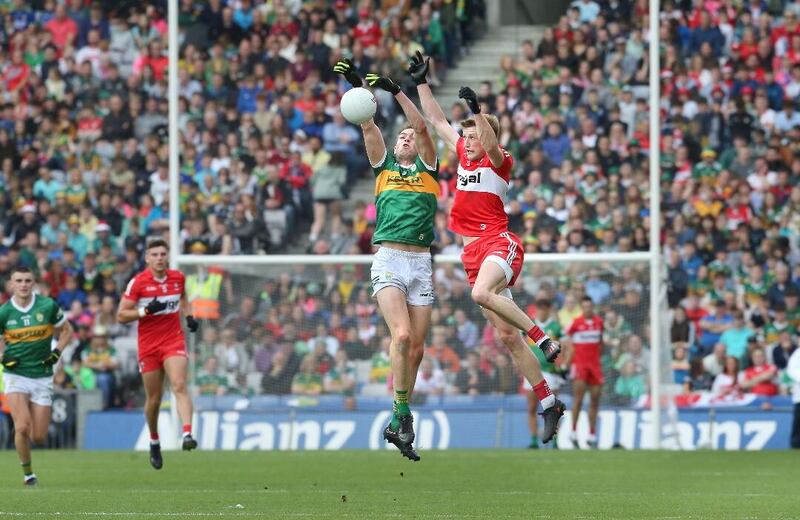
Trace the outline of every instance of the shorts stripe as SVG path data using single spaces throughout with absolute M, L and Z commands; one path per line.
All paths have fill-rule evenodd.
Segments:
M 500 235 L 504 237 L 509 241 L 508 248 L 508 254 L 506 258 L 506 261 L 510 267 L 517 255 L 517 243 L 513 240 L 508 232 L 505 232 Z

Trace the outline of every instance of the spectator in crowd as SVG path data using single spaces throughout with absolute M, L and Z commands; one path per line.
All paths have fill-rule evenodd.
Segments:
M 109 331 L 103 325 L 96 325 L 92 332 L 92 339 L 88 351 L 83 352 L 82 364 L 93 371 L 97 387 L 101 390 L 103 399 L 103 405 L 104 409 L 110 408 L 114 403 L 116 379 L 115 372 L 119 367 L 119 362 L 116 357 L 114 349 L 109 346 Z
M 447 386 L 444 371 L 436 367 L 434 363 L 427 355 L 421 362 L 414 389 L 414 395 L 419 396 L 440 395 L 444 394 Z
M 219 366 L 218 359 L 211 354 L 204 362 L 201 370 L 198 371 L 195 382 L 195 387 L 196 395 L 203 396 L 220 396 L 225 395 L 228 391 L 228 379 Z
M 778 387 L 775 382 L 777 371 L 776 366 L 767 363 L 765 351 L 760 348 L 755 348 L 751 355 L 751 365 L 742 372 L 739 384 L 743 391 L 767 397 L 777 395 L 778 391 Z
M 626 361 L 621 367 L 619 376 L 616 380 L 614 386 L 614 393 L 619 397 L 630 399 L 636 399 L 646 392 L 646 387 L 644 378 L 642 374 L 637 373 L 636 364 L 632 361 Z
M 491 381 L 487 374 L 480 368 L 480 358 L 478 353 L 474 351 L 467 352 L 466 361 L 456 376 L 454 385 L 460 394 L 476 395 L 488 393 L 491 389 Z
M 723 332 L 718 341 L 725 346 L 727 355 L 735 357 L 740 360 L 742 360 L 747 351 L 747 341 L 754 335 L 754 331 L 747 327 L 744 321 L 744 313 L 741 311 L 736 311 L 732 326 Z
M 733 356 L 726 356 L 723 372 L 715 377 L 711 390 L 717 399 L 724 399 L 730 397 L 734 397 L 741 392 L 739 382 L 739 359 Z
M 301 362 L 299 372 L 292 378 L 291 387 L 291 393 L 301 395 L 320 395 L 323 391 L 323 381 L 321 376 L 318 371 L 316 360 L 313 355 L 306 355 Z

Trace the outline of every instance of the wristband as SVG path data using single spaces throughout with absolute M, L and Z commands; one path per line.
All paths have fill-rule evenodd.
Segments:
M 138 314 L 140 318 L 144 317 L 146 314 L 146 309 L 143 307 L 138 309 Z

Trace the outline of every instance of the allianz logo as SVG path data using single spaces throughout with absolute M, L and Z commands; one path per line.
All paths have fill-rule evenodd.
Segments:
M 243 414 L 238 411 L 204 411 L 194 414 L 195 434 L 201 449 L 243 450 L 333 450 L 345 448 L 362 448 L 366 445 L 371 449 L 396 449 L 382 438 L 383 430 L 390 420 L 391 413 L 387 411 L 378 412 L 370 421 L 366 413 L 357 419 L 321 419 L 274 420 L 252 420 L 266 415 L 248 413 Z M 419 449 L 446 449 L 450 446 L 451 431 L 447 413 L 437 410 L 431 412 L 413 413 L 416 438 L 414 445 Z M 179 431 L 166 410 L 158 417 L 163 449 L 178 449 Z M 148 428 L 144 424 L 136 442 L 136 450 L 146 450 L 149 446 Z M 282 413 L 280 417 L 288 417 Z

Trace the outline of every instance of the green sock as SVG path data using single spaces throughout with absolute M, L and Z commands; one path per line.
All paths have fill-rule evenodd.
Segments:
M 29 476 L 33 474 L 32 467 L 32 463 L 30 462 L 21 462 L 21 464 L 23 471 L 25 477 Z
M 390 424 L 390 429 L 396 432 L 399 428 L 399 418 L 397 408 L 397 402 L 393 400 L 392 409 L 392 414 Z
M 536 435 L 531 435 L 531 439 L 530 444 L 533 445 L 538 445 L 538 436 Z
M 399 416 L 405 416 L 410 415 L 410 411 L 408 401 L 408 390 L 395 390 L 395 401 L 397 405 L 397 412 Z

